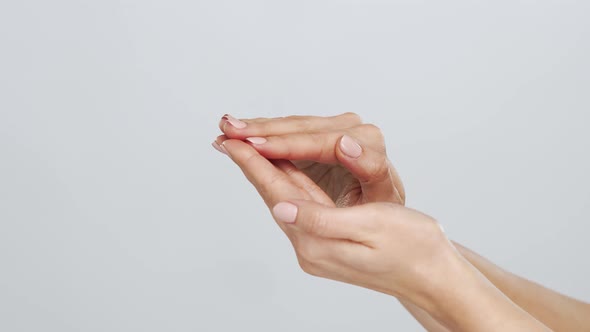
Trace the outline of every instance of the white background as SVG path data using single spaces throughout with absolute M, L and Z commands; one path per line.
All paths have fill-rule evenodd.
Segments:
M 225 112 L 240 117 L 281 116 L 296 114 L 331 115 L 351 111 L 380 126 L 386 135 L 389 152 L 407 187 L 408 205 L 435 216 L 453 238 L 512 271 L 582 300 L 590 300 L 587 232 L 590 209 L 589 145 L 590 79 L 590 6 L 588 1 L 240 1 L 236 0 L 100 1 L 1 1 L 0 7 L 0 331 L 417 331 L 421 329 L 393 298 L 367 290 L 311 277 L 300 271 L 288 241 L 273 222 L 258 196 L 232 163 L 209 146 L 218 133 L 217 122 Z

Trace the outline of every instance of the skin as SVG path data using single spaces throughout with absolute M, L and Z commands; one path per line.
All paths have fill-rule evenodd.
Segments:
M 217 139 L 213 146 L 230 155 L 257 189 L 268 206 L 273 210 L 275 219 L 294 245 L 301 267 L 308 273 L 365 287 L 396 296 L 429 331 L 468 330 L 548 330 L 535 317 L 557 331 L 589 326 L 581 319 L 573 319 L 588 311 L 587 305 L 538 286 L 535 293 L 517 290 L 532 283 L 522 279 L 505 277 L 497 267 L 459 245 L 451 244 L 433 218 L 404 207 L 405 196 L 401 180 L 387 158 L 383 136 L 376 126 L 363 124 L 356 114 L 346 114 L 336 117 L 291 117 L 275 119 L 238 120 L 229 116 L 221 120 L 220 127 L 224 134 Z M 297 211 L 295 220 L 281 221 L 285 216 L 277 212 L 277 206 L 285 202 Z M 539 304 L 537 300 L 527 299 L 527 294 L 538 294 L 541 288 L 545 290 L 543 299 L 554 305 Z

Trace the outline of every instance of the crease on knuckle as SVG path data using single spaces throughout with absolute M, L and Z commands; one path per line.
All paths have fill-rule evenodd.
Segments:
M 321 236 L 323 235 L 325 231 L 327 226 L 327 222 L 325 218 L 321 213 L 320 211 L 314 211 L 310 217 L 309 221 L 307 224 L 306 232 L 307 232 L 314 235 Z
M 391 178 L 391 172 L 389 163 L 387 159 L 384 155 L 380 155 L 377 159 L 371 162 L 367 169 L 367 179 L 365 179 L 365 183 L 375 182 L 379 182 L 384 181 Z
M 273 192 L 272 188 L 273 189 L 279 181 L 283 179 L 282 173 L 276 173 L 276 172 L 266 177 L 262 182 L 251 175 L 248 176 L 249 181 L 254 184 L 257 189 L 264 198 L 269 198 Z M 260 158 L 266 159 L 260 155 L 254 154 L 244 159 L 244 167 L 247 169 L 256 169 L 256 163 L 260 161 Z
M 292 126 L 298 131 L 307 131 L 310 127 L 312 125 L 312 121 L 309 116 L 292 115 L 290 116 L 285 117 L 282 119 L 289 121 L 289 125 Z

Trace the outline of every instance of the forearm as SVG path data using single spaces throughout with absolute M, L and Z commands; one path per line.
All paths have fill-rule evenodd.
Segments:
M 457 243 L 453 243 L 455 247 L 470 264 L 476 268 L 498 289 L 517 305 L 548 327 L 557 331 L 565 330 L 590 331 L 590 305 L 560 294 L 502 269 L 481 256 Z M 450 331 L 427 312 L 414 304 L 407 301 L 401 300 L 405 308 L 430 332 L 445 332 Z
M 550 328 L 557 331 L 590 331 L 590 305 L 558 293 L 533 282 L 520 277 L 502 269 L 481 256 L 457 243 L 454 244 L 458 251 L 493 284 L 516 304 Z
M 418 302 L 414 302 L 426 311 L 436 320 L 451 331 L 549 331 L 549 329 L 515 304 L 500 291 L 463 257 L 457 253 L 458 259 L 452 260 L 443 273 L 434 276 L 433 281 L 436 292 L 422 305 Z
M 516 305 L 488 280 L 462 256 L 453 249 L 452 254 L 446 255 L 433 266 L 422 272 L 429 276 L 417 292 L 407 297 L 401 296 L 402 303 L 411 303 L 424 311 L 422 311 L 410 305 L 410 312 L 428 329 L 432 331 L 447 331 L 439 328 L 443 327 L 450 331 L 550 331 L 547 327 Z M 440 326 L 434 323 L 439 322 Z
M 450 330 L 445 327 L 439 322 L 430 316 L 430 314 L 425 311 L 414 304 L 408 301 L 404 300 L 400 300 L 400 302 L 406 309 L 427 331 L 432 332 L 450 332 Z

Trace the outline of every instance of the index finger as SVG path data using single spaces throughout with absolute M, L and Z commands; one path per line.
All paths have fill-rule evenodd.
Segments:
M 254 119 L 237 119 L 229 115 L 225 115 L 219 123 L 219 127 L 227 137 L 242 140 L 248 137 L 263 136 L 261 137 L 282 135 L 294 133 L 315 132 L 327 130 L 344 129 L 356 126 L 362 123 L 361 117 L 354 113 L 345 113 L 340 115 L 327 117 L 315 116 L 291 116 L 279 118 L 264 119 L 260 118 Z
M 290 180 L 288 176 L 283 171 L 276 167 L 267 159 L 261 155 L 251 146 L 241 141 L 229 139 L 221 143 L 232 160 L 238 165 L 246 177 L 254 186 L 269 208 L 281 201 L 288 199 L 310 199 L 309 195 Z

